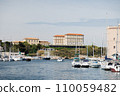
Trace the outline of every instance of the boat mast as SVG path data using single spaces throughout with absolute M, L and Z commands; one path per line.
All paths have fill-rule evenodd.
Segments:
M 76 36 L 76 43 L 75 41 L 76 46 L 75 51 L 75 55 L 77 55 L 77 34 Z
M 93 59 L 94 57 L 94 44 L 93 46 Z
M 87 46 L 87 60 L 88 58 L 88 44 Z
M 102 54 L 103 50 L 103 39 L 102 41 L 101 52 L 101 59 L 103 54 L 103 52 Z
M 116 46 L 116 61 L 118 58 L 117 59 L 118 52 L 118 47 L 117 49 L 118 45 L 118 34 L 119 28 L 119 24 L 118 22 L 117 29 L 117 33 Z

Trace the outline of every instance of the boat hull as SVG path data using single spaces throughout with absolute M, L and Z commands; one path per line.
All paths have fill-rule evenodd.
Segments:
M 50 60 L 50 58 L 43 58 L 43 60 Z

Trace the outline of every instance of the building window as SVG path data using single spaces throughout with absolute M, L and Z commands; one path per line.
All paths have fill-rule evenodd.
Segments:
M 113 49 L 115 49 L 115 46 L 113 46 Z
M 115 41 L 115 38 L 112 39 Z

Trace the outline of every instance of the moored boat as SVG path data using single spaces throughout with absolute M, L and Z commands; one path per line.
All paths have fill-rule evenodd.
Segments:
M 43 60 L 50 60 L 52 58 L 48 57 L 44 57 Z
M 60 58 L 57 59 L 58 62 L 61 62 L 65 59 Z
M 84 59 L 80 65 L 81 67 L 88 68 L 90 65 L 89 59 Z
M 120 72 L 120 62 L 115 62 L 112 68 L 111 69 L 112 72 Z
M 113 62 L 109 61 L 104 61 L 104 64 L 101 65 L 101 69 L 105 70 L 110 71 L 113 66 Z
M 95 68 L 99 68 L 101 65 L 99 60 L 91 60 L 90 63 L 90 67 Z
M 79 57 L 75 57 L 72 62 L 72 67 L 80 67 L 81 65 L 81 61 Z

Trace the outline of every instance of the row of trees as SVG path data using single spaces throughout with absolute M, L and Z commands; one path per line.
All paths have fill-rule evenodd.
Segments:
M 26 56 L 28 54 L 32 54 L 36 55 L 37 52 L 39 52 L 39 53 L 37 54 L 41 55 L 45 52 L 41 52 L 40 50 L 40 52 L 38 50 L 41 49 L 50 48 L 45 46 L 39 45 L 41 44 L 35 45 L 36 44 L 31 45 L 26 42 L 19 42 L 19 44 L 17 45 L 13 45 L 12 42 L 2 42 L 1 41 L 0 46 L 2 46 L 7 53 L 8 51 L 9 53 L 10 47 L 12 52 L 16 52 L 20 51 L 21 52 L 25 52 Z M 53 48 L 56 50 L 52 51 L 52 55 L 64 57 L 68 57 L 68 58 L 76 56 L 75 55 L 75 48 L 59 48 L 61 47 L 56 48 L 52 47 Z M 99 57 L 101 56 L 101 47 L 94 46 L 92 44 L 92 46 L 88 46 L 88 56 L 93 56 L 93 47 L 94 47 L 94 55 L 98 57 Z M 84 47 L 86 48 L 81 48 L 77 50 L 79 54 L 79 51 L 81 55 L 87 55 L 87 46 Z M 102 49 L 103 50 L 102 54 L 105 55 L 106 51 L 106 49 L 104 46 Z
M 1 42 L 1 46 L 3 47 L 4 51 L 9 52 L 10 49 L 10 47 L 12 52 L 16 52 L 20 51 L 21 52 L 25 52 L 26 55 L 31 53 L 35 53 L 36 54 L 39 49 L 45 48 L 45 46 L 39 45 L 41 44 L 35 45 L 36 44 L 31 45 L 26 42 L 21 43 L 23 42 L 19 42 L 19 44 L 15 45 L 12 44 L 12 42 L 7 42 L 9 41 L 5 42 Z

